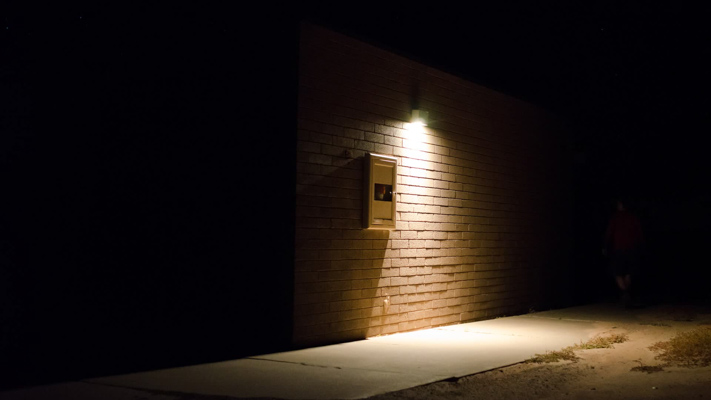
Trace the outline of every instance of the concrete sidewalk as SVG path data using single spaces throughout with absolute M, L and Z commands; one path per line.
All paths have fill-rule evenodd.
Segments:
M 629 312 L 624 312 L 611 305 L 592 305 L 462 324 L 419 331 L 372 338 L 360 341 L 282 353 L 270 354 L 217 363 L 100 378 L 24 389 L 0 393 L 0 399 L 117 399 L 182 399 L 188 394 L 194 399 L 222 396 L 238 398 L 323 399 L 359 399 L 452 378 L 457 378 L 521 362 L 538 353 L 559 349 L 586 340 L 611 328 L 615 322 L 627 322 L 635 316 Z

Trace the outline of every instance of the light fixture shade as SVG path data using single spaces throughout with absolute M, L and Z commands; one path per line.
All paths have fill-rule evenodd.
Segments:
M 425 111 L 418 109 L 413 109 L 412 114 L 411 123 L 415 123 L 420 124 L 426 126 L 428 122 L 428 118 L 429 114 L 427 111 Z

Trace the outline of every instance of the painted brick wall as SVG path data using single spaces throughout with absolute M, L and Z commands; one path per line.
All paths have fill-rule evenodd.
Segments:
M 543 306 L 558 294 L 558 277 L 567 266 L 570 198 L 565 161 L 566 138 L 561 124 L 547 112 L 519 100 L 323 28 L 304 24 L 301 33 L 299 78 L 294 343 L 304 345 L 317 345 L 519 313 Z M 363 157 L 368 151 L 398 157 L 398 223 L 394 232 L 362 229 Z M 424 135 L 407 130 L 413 100 L 430 113 L 430 123 Z

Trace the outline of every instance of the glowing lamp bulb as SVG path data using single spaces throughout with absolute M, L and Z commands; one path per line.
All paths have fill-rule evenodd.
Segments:
M 427 126 L 428 114 L 428 112 L 422 110 L 416 109 L 412 111 L 411 123 L 414 125 L 415 124 L 421 126 Z

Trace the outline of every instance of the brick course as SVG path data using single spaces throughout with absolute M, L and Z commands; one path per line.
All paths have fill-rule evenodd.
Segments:
M 512 97 L 323 28 L 303 24 L 300 47 L 298 130 L 294 342 L 303 345 L 323 344 L 524 312 L 549 300 L 550 278 L 565 265 L 568 233 L 569 190 L 565 166 L 565 138 L 562 124 L 543 110 Z M 398 221 L 394 232 L 362 229 L 362 200 L 363 158 L 367 151 L 398 157 Z M 420 107 L 429 111 L 431 122 L 423 136 L 407 130 L 415 86 Z

